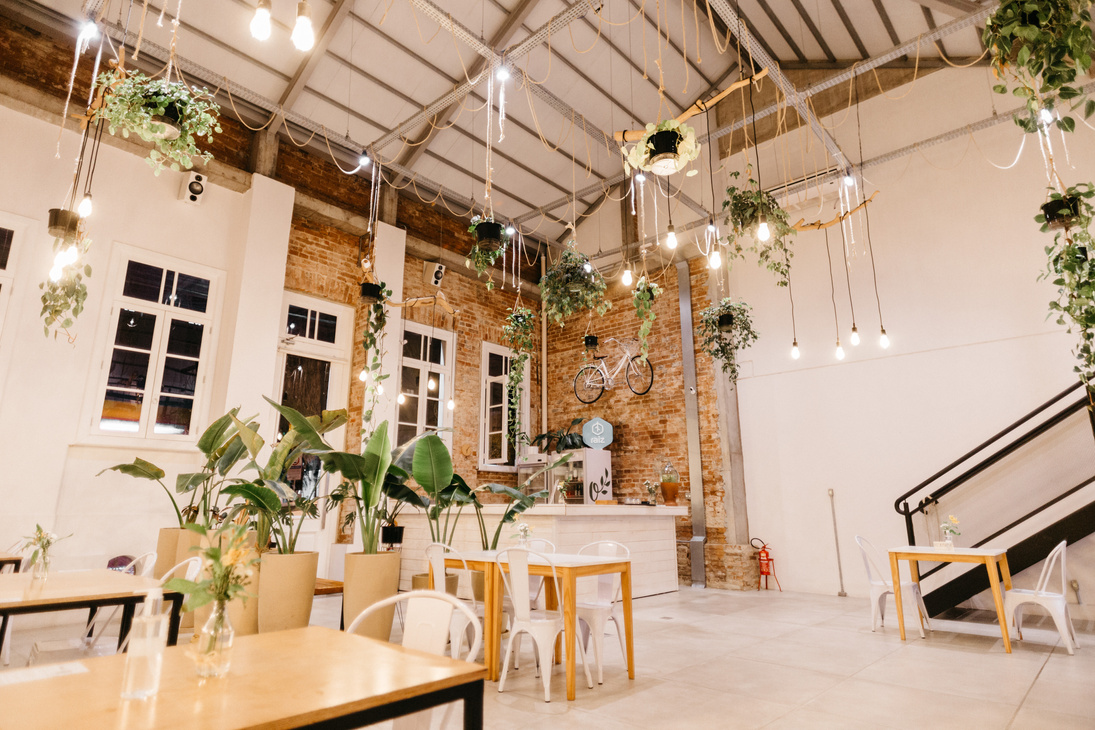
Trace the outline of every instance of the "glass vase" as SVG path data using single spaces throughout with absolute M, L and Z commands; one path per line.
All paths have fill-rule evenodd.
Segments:
M 37 559 L 32 568 L 32 580 L 44 580 L 48 577 L 48 573 L 50 568 L 51 558 L 47 551 L 41 550 Z
M 214 601 L 213 611 L 200 632 L 196 654 L 197 672 L 200 677 L 221 677 L 227 675 L 231 661 L 231 653 L 234 637 L 234 631 L 227 610 L 227 601 Z

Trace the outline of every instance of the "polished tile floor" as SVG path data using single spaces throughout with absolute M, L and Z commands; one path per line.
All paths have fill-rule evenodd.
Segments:
M 908 642 L 900 642 L 890 604 L 890 624 L 872 634 L 866 599 L 770 592 L 729 592 L 683 588 L 680 592 L 635 601 L 636 680 L 628 681 L 615 637 L 607 637 L 604 684 L 589 690 L 580 679 L 576 701 L 567 703 L 562 666 L 552 672 L 552 701 L 545 704 L 531 658 L 531 642 L 527 642 L 521 669 L 509 675 L 505 693 L 497 693 L 497 684 L 487 683 L 485 714 L 488 729 L 594 728 L 612 730 L 620 728 L 938 728 L 947 730 L 1001 728 L 1095 728 L 1095 640 L 1090 627 L 1077 622 L 1082 647 L 1071 658 L 1059 644 L 1057 632 L 1031 626 L 1008 656 L 995 625 L 937 620 L 927 639 L 921 640 L 910 622 Z M 337 627 L 340 600 L 317 597 L 312 623 Z M 25 662 L 32 637 L 15 628 L 12 666 Z M 448 724 L 459 728 L 458 713 Z M 51 629 L 49 639 L 66 630 Z

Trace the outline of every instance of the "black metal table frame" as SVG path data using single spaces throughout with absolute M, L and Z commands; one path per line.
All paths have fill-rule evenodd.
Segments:
M 95 598 L 67 599 L 52 603 L 0 608 L 0 650 L 2 650 L 11 616 L 88 608 L 92 619 L 99 607 L 121 606 L 123 610 L 119 630 L 118 647 L 121 648 L 130 630 L 136 606 L 146 600 L 144 593 L 104 598 Z M 171 607 L 168 636 L 168 645 L 177 645 L 184 595 L 176 592 L 165 592 L 164 599 L 171 602 Z
M 463 701 L 463 730 L 483 730 L 484 679 L 480 678 L 471 681 L 360 711 L 336 718 L 299 726 L 324 730 L 349 730 L 411 714 L 455 701 Z

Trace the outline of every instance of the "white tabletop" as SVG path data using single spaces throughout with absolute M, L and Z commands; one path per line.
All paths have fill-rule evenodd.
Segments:
M 588 554 L 544 553 L 554 566 L 572 568 L 630 562 L 630 557 L 619 557 Z M 462 551 L 458 553 L 446 553 L 446 559 L 457 559 L 462 558 L 467 561 L 475 561 L 494 562 L 500 550 L 480 550 L 478 551 Z M 533 565 L 548 565 L 546 561 L 534 554 L 529 554 L 529 563 Z
M 945 549 L 926 546 L 903 546 L 889 549 L 891 553 L 912 553 L 936 556 L 943 555 L 958 555 L 972 557 L 996 557 L 1006 553 L 1006 549 L 989 547 L 979 548 L 964 548 L 958 547 Z

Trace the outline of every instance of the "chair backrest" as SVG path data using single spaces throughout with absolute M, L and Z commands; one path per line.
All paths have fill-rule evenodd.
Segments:
M 5 552 L 10 555 L 17 556 L 23 556 L 19 566 L 7 565 L 0 567 L 0 573 L 9 572 L 18 572 L 24 569 L 26 565 L 27 559 L 25 552 L 22 550 L 24 542 L 23 540 L 18 540 L 9 547 Z
M 878 585 L 887 585 L 891 582 L 885 579 L 887 574 L 879 567 L 878 562 L 880 558 L 878 551 L 869 540 L 861 536 L 857 535 L 855 539 L 860 549 L 866 570 L 869 582 Z
M 472 663 L 477 656 L 482 642 L 482 626 L 477 616 L 464 602 L 449 594 L 441 591 L 419 590 L 400 594 L 382 600 L 368 607 L 357 616 L 347 629 L 347 633 L 355 633 L 370 615 L 386 607 L 402 602 L 406 603 L 402 644 L 404 647 L 443 656 L 450 635 L 451 618 L 454 610 L 462 611 L 473 626 L 474 636 L 465 660 Z
M 153 551 L 141 555 L 131 561 L 129 565 L 122 571 L 141 577 L 151 577 L 154 569 L 157 558 L 157 553 Z
M 506 591 L 510 598 L 514 608 L 514 615 L 517 620 L 530 620 L 532 598 L 523 587 L 529 585 L 529 557 L 542 559 L 551 569 L 552 578 L 557 596 L 561 596 L 560 584 L 554 563 L 549 555 L 533 551 L 523 547 L 511 547 L 498 552 L 496 558 Z
M 426 555 L 434 577 L 434 589 L 443 591 L 445 587 L 444 578 L 446 574 L 445 561 L 447 557 L 459 560 L 463 565 L 463 570 L 471 573 L 467 563 L 458 551 L 443 543 L 431 543 L 426 549 Z M 472 600 L 473 609 L 477 609 L 478 603 L 472 591 Z
M 532 538 L 528 540 L 527 547 L 531 550 L 541 553 L 548 554 L 553 554 L 557 551 L 555 544 L 551 541 L 544 538 Z
M 1060 559 L 1061 595 L 1065 594 L 1067 582 L 1066 573 L 1066 554 L 1067 540 L 1063 540 L 1050 552 L 1046 559 L 1035 589 L 1038 592 L 1046 592 L 1046 586 L 1049 580 L 1055 564 Z
M 166 571 L 160 580 L 160 586 L 164 585 L 170 579 L 176 577 L 181 577 L 186 580 L 195 581 L 198 577 L 200 573 L 202 565 L 202 560 L 199 556 L 194 556 L 183 561 Z M 182 575 L 178 575 L 181 571 Z
M 595 554 L 601 557 L 618 558 L 630 558 L 630 551 L 627 546 L 619 542 L 611 540 L 602 540 L 589 543 L 579 549 L 578 554 Z M 598 603 L 614 603 L 621 599 L 621 573 L 612 573 L 598 576 Z

